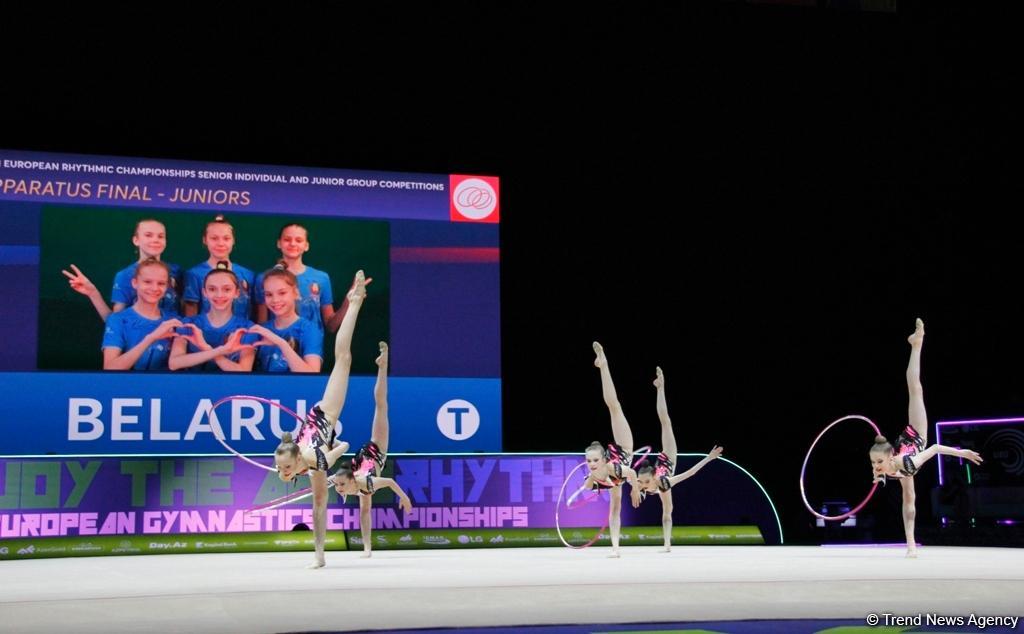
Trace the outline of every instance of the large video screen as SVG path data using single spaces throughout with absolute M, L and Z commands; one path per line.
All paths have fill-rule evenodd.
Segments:
M 5 299 L 0 305 L 0 422 L 5 429 L 0 455 L 223 454 L 217 433 L 241 453 L 270 453 L 283 433 L 299 425 L 287 410 L 302 414 L 320 399 L 334 361 L 336 333 L 347 307 L 346 296 L 359 269 L 370 279 L 352 343 L 352 375 L 341 419 L 343 434 L 355 447 L 369 439 L 379 341 L 390 345 L 389 396 L 392 452 L 501 451 L 499 257 L 499 179 L 490 176 L 415 174 L 0 151 L 0 261 Z M 210 411 L 214 402 L 231 395 L 248 395 L 281 403 L 282 409 L 255 399 L 230 401 Z

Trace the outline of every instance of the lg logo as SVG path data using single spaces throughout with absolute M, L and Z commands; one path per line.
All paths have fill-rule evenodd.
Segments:
M 480 418 L 478 410 L 473 404 L 461 399 L 456 399 L 446 402 L 437 412 L 437 425 L 442 434 L 451 440 L 462 441 L 471 437 L 478 431 L 480 424 Z

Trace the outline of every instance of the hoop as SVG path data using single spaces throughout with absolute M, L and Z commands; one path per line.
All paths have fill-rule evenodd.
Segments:
M 311 487 L 307 487 L 274 499 L 246 510 L 245 513 L 253 513 L 275 509 L 286 504 L 311 496 L 313 492 Z M 216 408 L 229 401 L 236 400 L 251 400 L 276 407 L 299 421 L 300 425 L 305 424 L 305 419 L 292 410 L 275 401 L 261 397 L 248 395 L 231 395 L 218 400 L 211 405 L 210 414 L 212 415 Z M 276 473 L 278 469 L 260 463 L 237 451 L 229 445 L 219 435 L 213 434 L 220 444 L 231 453 L 245 462 L 262 469 Z
M 246 395 L 231 395 L 218 400 L 211 405 L 209 413 L 213 414 L 217 407 L 229 401 L 236 400 L 251 400 L 276 407 L 298 420 L 300 424 L 305 424 L 305 419 L 292 410 L 275 401 L 261 397 Z M 235 456 L 252 465 L 276 473 L 277 469 L 260 463 L 237 451 L 225 442 L 226 441 L 215 433 L 214 436 L 222 446 Z
M 587 465 L 584 461 L 571 470 L 564 481 L 556 500 L 555 517 L 556 530 L 562 543 L 569 548 L 578 549 L 584 549 L 596 543 L 608 526 L 607 520 L 592 540 L 581 546 L 572 546 L 565 538 L 561 530 L 559 512 L 562 500 L 565 494 L 565 490 L 570 480 L 576 471 Z M 569 511 L 591 502 L 600 497 L 600 493 L 588 498 L 580 498 L 587 491 L 583 486 L 567 498 L 565 505 Z M 632 465 L 634 469 L 649 456 L 652 450 L 651 446 L 645 446 L 637 449 L 633 452 L 634 456 L 638 453 L 643 452 L 641 456 L 633 461 Z M 610 482 L 596 480 L 594 481 L 609 487 L 615 486 Z
M 837 516 L 827 516 L 815 511 L 807 499 L 805 489 L 805 472 L 811 453 L 821 438 L 834 426 L 844 421 L 853 419 L 865 421 L 874 431 L 876 435 L 880 435 L 880 430 L 874 422 L 864 416 L 858 415 L 847 415 L 832 422 L 820 432 L 811 445 L 804 459 L 800 475 L 800 491 L 802 500 L 805 506 L 811 514 L 820 519 L 828 521 L 842 521 L 855 514 L 867 504 L 877 489 L 878 482 L 874 482 L 866 497 L 854 508 L 848 512 Z
M 571 544 L 565 539 L 560 526 L 560 507 L 569 481 L 574 474 L 580 469 L 586 466 L 586 461 L 579 464 L 571 470 L 564 481 L 556 500 L 555 515 L 555 524 L 556 531 L 560 539 L 565 546 L 574 549 L 584 549 L 594 544 L 601 536 L 608 527 L 607 518 L 603 525 L 591 540 L 580 546 L 575 546 Z M 576 508 L 587 502 L 597 499 L 599 494 L 593 497 L 573 506 L 568 505 L 585 489 L 581 488 L 570 497 L 566 504 L 566 508 Z

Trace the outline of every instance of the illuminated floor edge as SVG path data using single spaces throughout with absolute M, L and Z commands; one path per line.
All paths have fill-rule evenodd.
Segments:
M 327 569 L 305 570 L 312 554 L 295 553 L 103 557 L 4 562 L 0 569 L 0 632 L 111 632 L 261 632 L 572 623 L 608 623 L 805 618 L 862 618 L 871 612 L 1007 615 L 1020 615 L 1024 584 L 1024 549 L 925 547 L 917 560 L 905 560 L 901 548 L 735 547 L 677 547 L 667 555 L 650 546 L 625 548 L 621 559 L 607 559 L 608 548 L 573 551 L 558 548 L 379 552 L 367 561 L 354 552 L 329 552 Z

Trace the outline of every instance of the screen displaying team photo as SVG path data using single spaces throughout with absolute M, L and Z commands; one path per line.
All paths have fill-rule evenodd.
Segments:
M 0 304 L 0 330 L 6 353 L 0 356 L 1 414 L 12 420 L 33 420 L 33 434 L 21 434 L 4 448 L 8 455 L 119 453 L 206 453 L 223 451 L 214 438 L 218 433 L 235 441 L 240 451 L 267 452 L 267 440 L 291 428 L 278 410 L 251 403 L 211 411 L 212 404 L 228 395 L 256 395 L 302 413 L 318 400 L 334 364 L 337 336 L 357 274 L 365 276 L 365 297 L 350 345 L 352 394 L 341 417 L 346 425 L 367 426 L 372 418 L 372 385 L 381 341 L 391 346 L 392 407 L 410 421 L 394 439 L 393 450 L 501 450 L 499 183 L 497 177 L 360 171 L 0 151 L 0 267 L 8 300 Z

